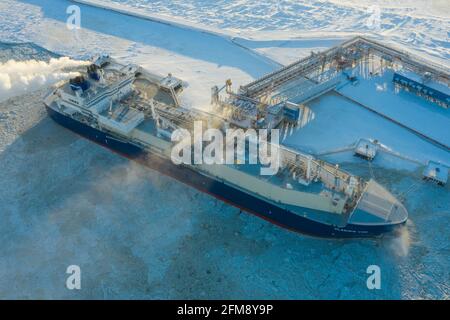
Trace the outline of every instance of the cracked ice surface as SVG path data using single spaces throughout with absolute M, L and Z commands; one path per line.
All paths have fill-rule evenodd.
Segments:
M 419 170 L 386 169 L 381 162 L 374 162 L 375 179 L 398 195 L 416 185 L 405 197 L 405 204 L 410 213 L 410 221 L 400 237 L 369 240 L 323 240 L 292 233 L 238 210 L 156 172 L 129 161 L 60 127 L 45 116 L 41 100 L 47 89 L 41 89 L 0 103 L 0 219 L 0 298 L 296 298 L 349 298 L 372 299 L 413 298 L 449 299 L 450 188 L 421 183 Z M 198 96 L 209 95 L 209 83 L 220 83 L 229 75 L 244 82 L 273 68 L 270 62 L 226 45 L 216 38 L 219 49 L 213 52 L 220 58 L 203 61 L 199 52 L 187 42 L 180 45 L 169 40 L 189 36 L 189 41 L 194 41 L 198 35 L 134 22 L 140 27 L 147 26 L 147 38 L 154 32 L 165 32 L 162 37 L 153 36 L 152 40 L 128 39 L 119 24 L 114 31 L 106 32 L 110 19 L 124 19 L 114 14 L 103 14 L 105 27 L 89 24 L 90 29 L 82 31 L 84 41 L 61 43 L 61 39 L 68 36 L 57 13 L 67 5 L 68 1 L 61 1 L 51 7 L 44 1 L 7 1 L 0 3 L 0 35 L 3 40 L 33 42 L 64 54 L 82 58 L 108 47 L 114 56 L 145 64 L 149 68 L 166 73 L 170 71 L 191 83 L 192 101 Z M 76 263 L 82 268 L 82 291 L 65 290 L 66 267 Z M 382 289 L 370 292 L 366 287 L 366 267 L 372 264 L 380 265 L 382 272 Z M 369 173 L 366 162 L 344 160 L 341 167 L 368 178 Z M 223 49 L 236 50 L 223 66 L 219 64 Z M 83 7 L 85 18 L 97 17 L 96 10 Z M 126 18 L 127 29 L 134 19 Z M 238 57 L 244 59 L 243 63 L 232 62 Z

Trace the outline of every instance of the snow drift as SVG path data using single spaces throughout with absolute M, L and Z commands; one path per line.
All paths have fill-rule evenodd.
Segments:
M 88 64 L 89 62 L 73 60 L 67 57 L 53 58 L 48 62 L 32 60 L 22 61 L 9 60 L 5 63 L 0 63 L 0 102 L 14 96 L 37 90 L 43 86 L 47 86 L 66 78 L 78 75 L 78 73 L 70 69 Z

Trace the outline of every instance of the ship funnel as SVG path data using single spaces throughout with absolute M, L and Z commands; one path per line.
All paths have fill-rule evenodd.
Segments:
M 90 78 L 96 81 L 98 81 L 100 80 L 100 76 L 98 68 L 95 64 L 94 64 L 87 66 L 87 73 L 89 77 Z
M 82 76 L 78 76 L 76 77 L 69 80 L 71 81 L 69 81 L 71 89 L 76 92 L 77 91 L 81 90 L 82 91 L 86 91 L 90 86 L 89 82 Z

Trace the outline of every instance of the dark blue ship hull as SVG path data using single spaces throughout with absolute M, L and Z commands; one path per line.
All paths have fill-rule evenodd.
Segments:
M 279 226 L 298 232 L 314 236 L 332 238 L 344 238 L 373 237 L 396 230 L 398 225 L 363 226 L 348 224 L 344 227 L 333 226 L 306 218 L 234 188 L 226 184 L 203 175 L 187 167 L 177 165 L 155 154 L 150 153 L 135 145 L 117 139 L 105 133 L 57 112 L 46 106 L 47 112 L 52 119 L 61 125 L 83 136 L 120 154 L 178 180 L 201 191 L 209 194 L 219 199 L 243 210 L 254 214 Z M 304 207 L 306 213 L 319 212 Z

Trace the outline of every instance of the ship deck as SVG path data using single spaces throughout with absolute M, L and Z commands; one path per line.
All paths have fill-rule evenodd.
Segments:
M 338 201 L 345 201 L 345 195 L 331 190 L 325 187 L 323 183 L 319 181 L 312 181 L 308 184 L 302 184 L 299 180 L 294 178 L 293 174 L 286 169 L 280 168 L 277 174 L 271 175 L 261 175 L 261 168 L 266 167 L 259 164 L 248 164 L 248 157 L 246 157 L 247 161 L 245 163 L 227 164 L 226 165 L 261 180 L 286 189 L 310 193 L 318 195 L 319 194 L 332 197 Z M 157 132 L 157 128 L 153 119 L 146 119 L 135 128 L 136 133 L 135 136 L 139 136 L 141 140 L 144 139 L 147 141 L 153 140 Z
M 126 104 L 119 102 L 115 102 L 112 106 L 111 110 L 108 108 L 102 111 L 100 115 L 109 119 L 116 122 L 126 124 L 136 122 L 137 118 L 140 117 L 140 111 L 131 108 Z
M 273 175 L 262 175 L 260 170 L 264 167 L 259 164 L 244 164 L 228 165 L 234 168 L 256 177 L 260 179 L 282 187 L 288 189 L 296 190 L 304 192 L 319 194 L 330 190 L 326 189 L 321 182 L 312 182 L 308 185 L 303 184 L 294 179 L 290 173 L 285 169 L 280 169 L 278 173 Z

